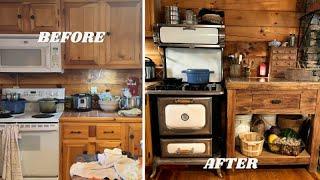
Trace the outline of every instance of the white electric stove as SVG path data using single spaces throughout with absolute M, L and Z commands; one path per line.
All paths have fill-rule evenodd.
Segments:
M 59 119 L 63 113 L 64 107 L 64 103 L 57 104 L 57 113 L 49 114 L 53 117 L 41 118 L 35 118 L 31 116 L 40 114 L 38 100 L 44 98 L 54 98 L 63 100 L 65 97 L 65 88 L 45 88 L 30 89 L 18 88 L 16 89 L 3 89 L 2 94 L 18 93 L 27 101 L 24 113 L 15 115 L 9 118 L 0 118 L 0 136 L 2 135 L 1 130 L 9 124 L 17 124 L 19 127 L 19 133 L 21 137 L 19 140 L 19 145 L 21 158 L 23 178 L 33 180 L 58 180 L 59 176 Z M 0 180 L 1 178 L 3 164 L 0 161 Z M 0 139 L 0 147 L 1 145 L 1 137 Z

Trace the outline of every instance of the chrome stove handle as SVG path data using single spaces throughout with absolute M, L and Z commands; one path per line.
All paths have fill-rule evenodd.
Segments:
M 183 154 L 193 154 L 194 152 L 194 148 L 193 147 L 190 149 L 182 149 L 178 148 L 176 151 L 176 154 L 180 154 L 178 155 Z
M 192 99 L 175 99 L 174 103 L 175 102 L 177 104 L 193 104 L 194 102 L 194 100 Z

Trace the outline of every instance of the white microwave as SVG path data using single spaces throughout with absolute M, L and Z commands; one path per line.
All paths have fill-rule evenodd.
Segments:
M 38 42 L 39 35 L 35 34 L 0 34 L 0 72 L 19 72 L 50 73 L 62 73 L 63 71 L 62 67 L 61 52 L 61 43 L 48 43 Z

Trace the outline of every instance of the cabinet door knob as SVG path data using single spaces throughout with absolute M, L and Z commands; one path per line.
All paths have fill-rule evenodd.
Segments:
M 130 137 L 130 139 L 134 139 L 134 135 L 132 134 L 128 137 Z
M 109 36 L 111 35 L 111 32 L 106 32 L 106 35 Z
M 83 154 L 88 154 L 88 151 L 83 151 Z
M 31 19 L 35 19 L 35 16 L 33 15 L 30 16 Z
M 22 17 L 21 13 L 20 15 L 19 13 L 17 16 L 18 19 L 21 19 Z

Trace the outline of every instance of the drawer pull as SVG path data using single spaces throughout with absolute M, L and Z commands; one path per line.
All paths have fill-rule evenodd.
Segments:
M 107 134 L 113 134 L 115 132 L 113 131 L 105 131 L 102 133 Z
M 193 154 L 194 150 L 194 148 L 188 149 L 183 150 L 183 149 L 178 148 L 176 151 L 176 154 Z
M 72 131 L 69 133 L 74 134 L 81 134 L 81 131 Z
M 271 103 L 274 104 L 280 104 L 281 102 L 281 100 L 271 100 Z

